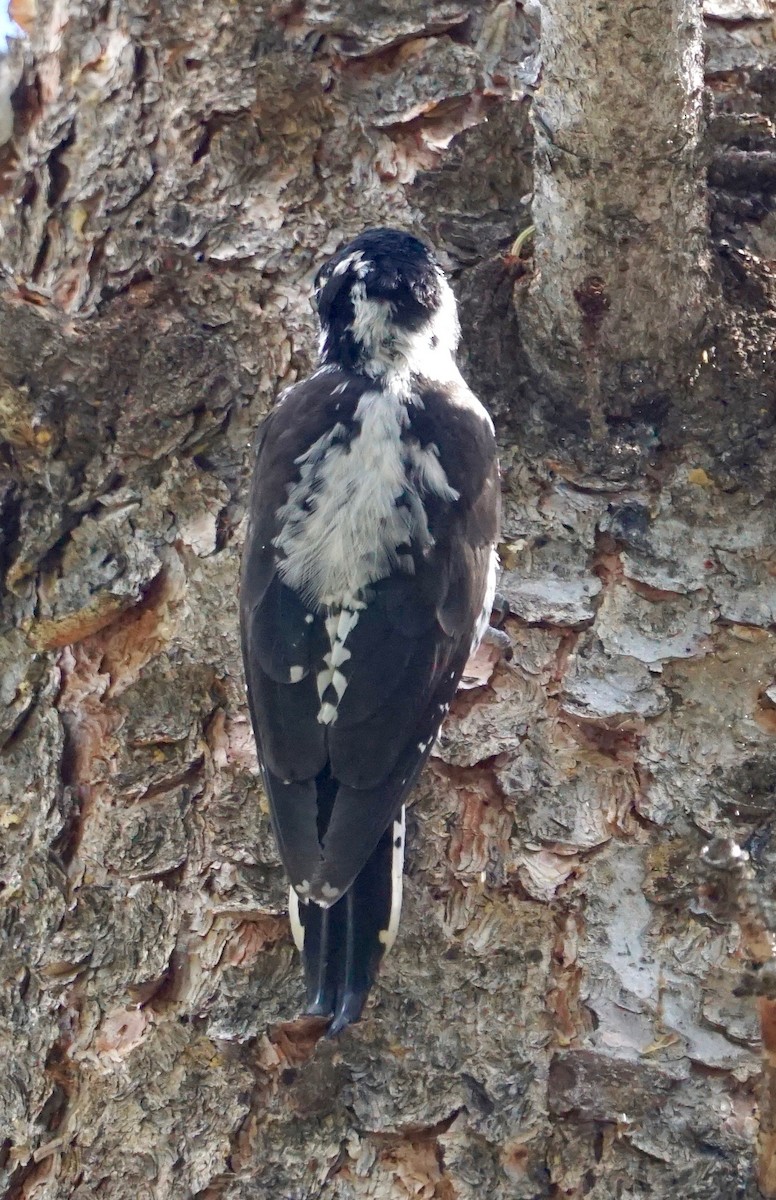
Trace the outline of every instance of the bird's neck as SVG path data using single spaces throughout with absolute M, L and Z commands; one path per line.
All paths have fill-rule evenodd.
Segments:
M 444 283 L 439 308 L 417 327 L 402 321 L 391 301 L 369 298 L 362 283 L 356 283 L 350 293 L 350 304 L 340 320 L 322 328 L 320 344 L 321 364 L 334 366 L 372 378 L 383 389 L 409 395 L 413 378 L 422 378 L 441 385 L 461 378 L 454 358 L 460 330 L 452 290 Z
M 332 366 L 367 377 L 383 390 L 391 391 L 399 395 L 408 395 L 412 388 L 412 380 L 419 378 L 441 385 L 461 379 L 453 349 L 449 344 L 445 344 L 430 325 L 415 332 L 377 321 L 370 326 L 356 331 L 349 327 L 339 336 L 326 329 L 322 330 L 320 359 L 322 366 Z

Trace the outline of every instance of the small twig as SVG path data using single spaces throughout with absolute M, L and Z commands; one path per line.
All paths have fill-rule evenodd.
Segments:
M 510 257 L 519 258 L 524 245 L 528 240 L 534 236 L 535 232 L 535 225 L 529 225 L 521 231 L 514 241 L 509 251 Z

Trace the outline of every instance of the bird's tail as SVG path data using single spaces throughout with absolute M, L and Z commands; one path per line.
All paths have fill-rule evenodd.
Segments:
M 401 905 L 405 815 L 402 807 L 400 817 L 388 827 L 368 861 L 345 894 L 332 907 L 324 908 L 311 901 L 301 903 L 293 888 L 290 892 L 290 913 L 295 942 L 302 955 L 306 978 L 308 1014 L 333 1017 L 327 1033 L 331 1037 L 359 1019 L 383 955 L 391 948 L 397 934 Z

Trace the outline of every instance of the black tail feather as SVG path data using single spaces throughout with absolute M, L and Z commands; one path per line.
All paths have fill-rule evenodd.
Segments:
M 327 1035 L 333 1036 L 359 1019 L 384 953 L 389 949 L 395 934 L 401 897 L 401 869 L 403 854 L 403 813 L 402 819 L 391 823 L 368 861 L 344 896 L 327 910 L 311 902 L 294 905 L 298 910 L 301 947 L 307 986 L 307 1014 L 332 1017 Z
M 320 908 L 316 905 L 305 913 L 303 957 L 304 962 L 307 988 L 307 1013 L 311 1015 L 328 1016 L 331 1012 L 331 990 L 329 962 L 330 931 L 332 923 L 332 910 Z

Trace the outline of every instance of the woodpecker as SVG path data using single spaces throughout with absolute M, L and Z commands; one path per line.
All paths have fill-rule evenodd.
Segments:
M 401 905 L 405 801 L 425 763 L 469 657 L 488 626 L 498 567 L 499 475 L 492 420 L 464 381 L 455 363 L 459 326 L 454 295 L 433 252 L 420 239 L 392 228 L 368 229 L 333 256 L 318 272 L 314 294 L 320 325 L 319 366 L 309 377 L 285 390 L 259 430 L 241 582 L 241 629 L 249 706 L 279 853 L 290 879 L 290 924 L 306 970 L 307 1013 L 328 1017 L 331 1036 L 358 1020 L 382 958 L 396 939 Z

